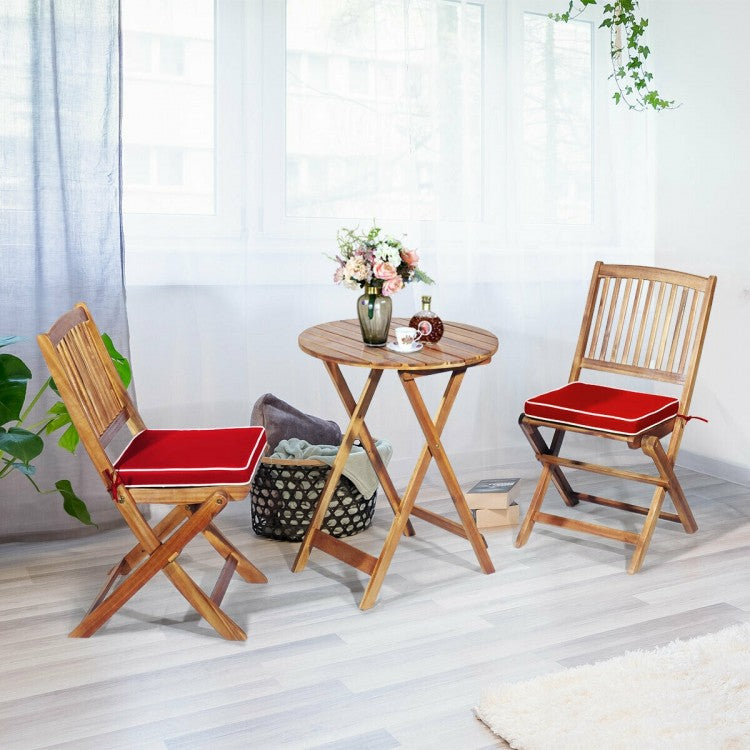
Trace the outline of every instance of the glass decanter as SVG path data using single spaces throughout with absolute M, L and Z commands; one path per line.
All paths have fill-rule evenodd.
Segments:
M 436 313 L 431 310 L 431 296 L 422 296 L 422 309 L 413 315 L 409 322 L 409 326 L 418 329 L 422 335 L 419 341 L 433 343 L 438 342 L 443 335 L 444 331 L 444 326 L 442 320 Z

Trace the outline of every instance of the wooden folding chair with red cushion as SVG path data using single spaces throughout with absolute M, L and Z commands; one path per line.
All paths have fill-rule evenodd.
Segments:
M 263 427 L 246 427 L 192 430 L 161 430 L 147 429 L 121 382 L 86 306 L 79 303 L 37 339 L 50 371 L 83 444 L 103 482 L 138 543 L 111 569 L 104 587 L 79 625 L 69 634 L 73 637 L 89 637 L 161 570 L 184 597 L 223 637 L 233 640 L 246 640 L 246 633 L 219 607 L 234 572 L 250 583 L 267 583 L 266 577 L 216 528 L 214 518 L 233 500 L 241 500 L 248 494 L 253 474 L 267 444 Z M 190 577 L 176 560 L 185 546 L 201 533 L 225 561 L 212 593 L 208 596 Z M 175 505 L 162 520 L 151 527 L 138 508 L 138 502 Z M 111 460 L 105 449 L 126 424 L 133 437 L 117 460 Z
M 580 531 L 635 545 L 628 569 L 629 574 L 640 570 L 658 518 L 681 523 L 688 534 L 698 529 L 674 470 L 674 466 L 690 406 L 717 277 L 704 277 L 663 269 L 638 266 L 606 265 L 596 262 L 568 384 L 527 400 L 519 422 L 543 469 L 516 541 L 517 548 L 525 544 L 536 522 Z M 640 449 L 653 463 L 658 474 L 654 475 L 561 457 L 559 453 L 567 431 L 620 441 L 632 449 Z M 539 510 L 551 480 L 566 504 L 571 507 L 583 501 L 615 508 L 647 516 L 640 534 L 545 512 Z M 650 506 L 646 507 L 574 491 L 562 469 L 578 469 L 655 486 Z M 678 397 L 596 385 L 579 381 L 583 369 L 638 377 L 682 386 Z M 668 491 L 676 513 L 662 512 L 662 504 Z M 543 438 L 539 428 L 550 428 L 553 432 L 549 445 Z M 671 435 L 666 452 L 660 440 Z

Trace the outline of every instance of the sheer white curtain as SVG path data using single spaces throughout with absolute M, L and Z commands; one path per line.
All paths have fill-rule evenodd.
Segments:
M 122 354 L 128 355 L 128 327 L 125 312 L 120 213 L 119 9 L 117 0 L 62 0 L 46 3 L 9 0 L 0 4 L 0 312 L 0 335 L 18 334 L 24 341 L 4 351 L 23 358 L 34 375 L 27 393 L 27 406 L 49 374 L 34 337 L 79 301 L 88 302 L 102 331 L 108 333 Z M 60 495 L 40 495 L 18 471 L 0 480 L 0 541 L 73 535 L 92 532 L 65 513 Z M 68 478 L 101 529 L 122 521 L 80 445 L 74 457 L 56 445 L 59 433 L 48 436 L 43 454 L 32 463 L 39 468 L 33 478 L 42 490 L 53 488 L 56 481 Z M 47 410 L 57 399 L 48 391 L 31 413 L 28 429 L 40 430 Z
M 470 372 L 444 435 L 457 467 L 469 473 L 529 456 L 515 422 L 525 397 L 566 378 L 593 261 L 653 262 L 648 117 L 614 109 L 606 81 L 608 41 L 594 18 L 563 26 L 546 20 L 549 3 L 538 0 L 269 0 L 240 4 L 218 1 L 212 36 L 216 65 L 213 94 L 216 110 L 212 160 L 214 215 L 141 213 L 126 216 L 127 272 L 133 353 L 141 407 L 152 423 L 229 423 L 247 420 L 253 400 L 269 390 L 304 410 L 344 421 L 343 411 L 322 367 L 297 349 L 296 337 L 303 328 L 325 320 L 353 317 L 355 295 L 332 283 L 336 229 L 377 224 L 419 250 L 424 270 L 438 282 L 433 288 L 416 284 L 394 297 L 394 314 L 408 317 L 427 293 L 440 316 L 488 328 L 500 338 L 500 351 L 492 365 Z M 399 384 L 384 378 L 369 419 L 372 430 L 394 442 L 396 474 L 409 468 L 421 445 Z M 188 191 L 191 138 L 172 132 L 171 149 L 183 148 L 183 184 L 156 188 Z M 136 87 L 160 71 L 125 80 L 125 119 L 137 100 Z M 168 79 L 172 91 L 189 84 L 187 61 L 182 74 Z M 423 381 L 428 398 L 437 398 L 443 383 Z M 161 30 L 174 50 L 180 24 Z M 142 116 L 163 117 L 155 110 L 135 114 L 144 133 Z M 126 72 L 129 48 L 127 27 L 124 42 Z M 355 388 L 364 374 L 352 372 Z

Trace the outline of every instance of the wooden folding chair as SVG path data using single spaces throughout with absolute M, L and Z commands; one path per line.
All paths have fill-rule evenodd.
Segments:
M 698 529 L 674 470 L 674 466 L 686 422 L 710 312 L 717 277 L 704 277 L 663 269 L 638 266 L 606 265 L 597 261 L 593 273 L 568 385 L 528 400 L 518 421 L 543 469 L 515 543 L 518 548 L 526 543 L 535 523 L 543 523 L 605 537 L 636 546 L 627 571 L 633 574 L 640 569 L 658 519 L 680 522 L 688 534 Z M 561 457 L 559 453 L 567 431 L 620 441 L 632 449 L 640 449 L 654 463 L 657 476 Z M 551 480 L 567 505 L 573 507 L 582 500 L 647 516 L 640 534 L 542 512 L 540 508 Z M 655 486 L 650 506 L 645 507 L 573 490 L 562 468 L 573 468 Z M 639 377 L 683 386 L 678 398 L 578 382 L 582 369 Z M 661 511 L 666 492 L 671 497 L 676 513 Z M 553 430 L 549 445 L 542 436 L 540 427 Z M 672 435 L 666 452 L 659 439 Z
M 266 577 L 217 529 L 212 520 L 233 500 L 241 500 L 248 494 L 252 477 L 267 443 L 262 426 L 200 430 L 148 430 L 121 382 L 86 306 L 79 303 L 37 339 L 50 371 L 88 455 L 138 543 L 109 572 L 104 587 L 79 625 L 69 635 L 73 637 L 89 637 L 161 570 L 195 610 L 228 640 L 246 640 L 246 634 L 219 606 L 235 571 L 248 583 L 267 583 Z M 184 547 L 201 533 L 226 561 L 211 594 L 207 595 L 189 576 L 177 560 Z M 156 503 L 176 506 L 152 528 L 140 511 L 136 503 Z M 112 461 L 105 449 L 126 424 L 133 436 L 120 457 Z

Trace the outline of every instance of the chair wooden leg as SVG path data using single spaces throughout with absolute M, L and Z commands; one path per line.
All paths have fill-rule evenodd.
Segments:
M 190 514 L 188 507 L 184 506 L 176 506 L 159 522 L 153 528 L 153 532 L 159 541 L 162 541 L 170 535 Z M 148 552 L 142 544 L 138 544 L 123 558 L 123 562 L 126 566 L 122 574 L 126 574 L 135 568 L 141 560 L 148 556 Z
M 76 628 L 70 633 L 70 637 L 89 637 L 107 622 L 128 600 L 161 570 L 171 563 L 188 543 L 208 525 L 211 521 L 228 503 L 225 493 L 216 492 L 209 498 L 167 539 L 158 545 L 141 565 L 127 575 L 114 590 L 104 598 L 84 617 Z M 145 538 L 141 540 L 144 546 L 151 543 L 149 539 Z M 147 536 L 151 537 L 155 536 L 149 526 Z
M 175 561 L 165 566 L 163 570 L 172 583 L 197 612 L 221 635 L 228 640 L 246 640 L 246 633 L 227 615 L 220 609 L 219 605 L 208 596 Z
M 653 534 L 656 526 L 666 492 L 663 487 L 657 487 L 653 496 L 647 517 L 637 542 L 627 570 L 628 574 L 636 574 L 641 568 Z
M 684 528 L 687 533 L 694 533 L 699 528 L 686 499 L 680 483 L 674 471 L 672 463 L 657 437 L 647 437 L 642 444 L 642 451 L 650 456 L 661 476 L 669 483 L 667 488 L 677 513 Z
M 526 514 L 520 528 L 514 545 L 519 548 L 527 542 L 534 525 L 545 495 L 547 491 L 552 474 L 550 465 L 544 465 Z
M 104 584 L 88 610 L 87 614 L 93 611 L 105 599 L 113 585 L 120 576 L 125 576 L 131 571 L 126 562 L 126 558 L 123 558 L 120 562 L 113 567 L 108 573 Z M 136 549 L 141 549 L 139 545 Z
M 216 582 L 209 598 L 216 604 L 220 606 L 230 582 L 237 567 L 237 561 L 233 556 L 228 556 Z
M 204 535 L 209 542 L 219 553 L 222 557 L 226 559 L 230 557 L 234 559 L 236 563 L 236 571 L 243 579 L 249 583 L 268 583 L 267 577 L 240 552 L 219 530 L 212 522 L 203 532 Z
M 541 455 L 558 455 L 565 435 L 565 430 L 555 430 L 549 447 L 540 433 L 539 427 L 527 424 L 523 420 L 523 413 L 518 420 L 520 426 L 537 457 Z M 577 492 L 573 490 L 562 470 L 557 466 L 550 466 L 551 477 L 555 486 L 566 505 L 573 507 L 579 503 Z

